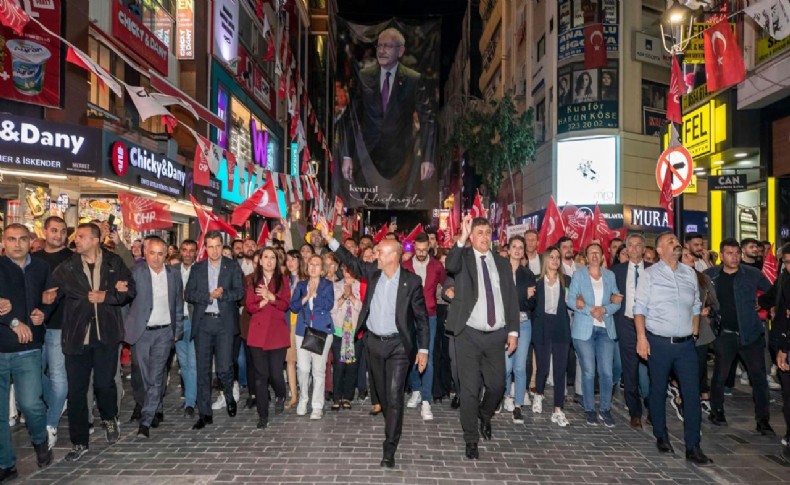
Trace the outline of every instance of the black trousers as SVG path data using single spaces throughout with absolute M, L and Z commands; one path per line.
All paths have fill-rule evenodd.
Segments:
M 333 390 L 333 399 L 336 403 L 342 400 L 352 401 L 354 397 L 354 392 L 357 384 L 358 370 L 358 366 L 362 345 L 360 340 L 354 343 L 355 362 L 351 363 L 344 363 L 340 362 L 341 357 L 342 337 L 334 337 L 332 343 L 332 368 Z
M 625 401 L 630 417 L 641 417 L 643 413 L 642 398 L 640 397 L 639 378 L 639 366 L 641 359 L 636 351 L 637 341 L 636 332 L 633 319 L 624 317 L 624 324 L 620 324 L 615 320 L 622 367 L 622 376 L 624 388 L 624 395 Z
M 507 333 L 505 329 L 488 332 L 479 331 L 467 326 L 455 339 L 460 390 L 459 394 L 461 421 L 465 443 L 475 443 L 479 442 L 478 420 L 489 422 L 504 395 L 505 389 L 505 348 Z M 482 402 L 480 398 L 481 380 L 485 390 Z
M 197 327 L 191 327 L 196 350 L 197 400 L 198 409 L 201 416 L 213 416 L 211 405 L 211 395 L 212 361 L 215 365 L 216 373 L 224 392 L 226 402 L 233 402 L 233 363 L 232 358 L 234 335 L 233 321 L 224 321 L 220 318 L 205 316 Z
M 248 362 L 248 369 L 254 368 L 253 375 L 253 380 L 247 382 L 249 386 L 254 382 L 255 389 L 260 391 L 256 396 L 256 405 L 259 418 L 264 419 L 268 419 L 269 398 L 268 386 L 271 385 L 275 392 L 275 397 L 285 399 L 286 395 L 286 385 L 283 373 L 283 369 L 287 348 L 269 350 L 265 350 L 255 347 L 247 347 L 251 358 Z
M 385 421 L 385 440 L 383 444 L 383 453 L 385 457 L 394 457 L 402 432 L 404 405 L 404 395 L 408 373 L 412 363 L 400 338 L 393 338 L 386 340 L 382 340 L 368 332 L 365 337 L 368 354 L 368 366 L 370 371 L 371 385 L 381 405 Z
M 116 418 L 118 414 L 117 399 L 117 390 L 115 380 L 118 362 L 118 344 L 110 345 L 98 343 L 93 345 L 84 347 L 82 354 L 65 354 L 65 361 L 68 383 L 68 414 L 70 439 L 72 444 L 88 446 L 89 442 L 89 423 L 88 419 L 90 409 L 87 396 L 91 375 L 93 373 L 93 387 L 97 404 L 102 420 L 110 420 Z
M 232 360 L 233 364 L 233 380 L 238 382 L 239 378 L 239 373 L 240 371 L 238 362 L 241 349 L 242 339 L 240 335 L 236 334 L 233 338 Z
M 554 407 L 563 408 L 565 396 L 566 382 L 565 382 L 570 344 L 570 342 L 561 343 L 555 342 L 548 342 L 546 343 L 534 343 L 537 367 L 536 384 L 536 390 L 537 394 L 543 395 L 545 390 L 545 385 L 553 359 L 554 399 Z
M 715 355 L 713 375 L 711 385 L 711 406 L 713 411 L 724 413 L 724 385 L 733 362 L 739 356 L 743 359 L 752 385 L 752 391 L 755 409 L 755 417 L 757 421 L 768 421 L 770 416 L 769 405 L 769 394 L 766 375 L 765 358 L 765 340 L 762 335 L 753 342 L 747 345 L 741 345 L 739 335 L 723 331 L 713 343 L 713 347 Z
M 254 366 L 252 363 L 252 353 L 245 339 L 245 348 L 246 360 L 248 363 L 246 366 L 246 374 L 248 395 L 251 397 L 256 396 L 255 373 Z
M 436 331 L 433 355 L 430 357 L 434 359 L 434 368 L 433 399 L 439 399 L 448 395 L 454 390 L 451 366 L 451 362 L 449 344 L 449 338 L 446 334 L 446 321 L 448 306 L 449 305 L 437 305 L 437 327 Z

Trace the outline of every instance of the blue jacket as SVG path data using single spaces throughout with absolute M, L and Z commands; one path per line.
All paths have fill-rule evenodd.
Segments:
M 571 335 L 573 339 L 585 341 L 591 338 L 594 325 L 594 320 L 590 313 L 595 301 L 595 297 L 590 276 L 587 267 L 581 267 L 575 271 L 566 295 L 566 301 L 569 308 L 575 311 Z M 620 308 L 620 304 L 610 303 L 612 294 L 619 293 L 613 272 L 601 267 L 601 272 L 604 283 L 602 305 L 606 310 L 603 320 L 609 337 L 614 340 L 617 338 L 613 317 L 614 313 Z M 581 295 L 585 302 L 585 306 L 582 310 L 576 309 L 576 295 Z
M 734 295 L 741 345 L 748 345 L 754 342 L 763 335 L 765 328 L 755 309 L 757 304 L 757 290 L 766 293 L 771 290 L 773 284 L 757 269 L 747 265 L 741 264 L 735 277 L 734 285 Z M 718 265 L 705 271 L 704 274 L 710 277 L 715 288 L 718 283 L 718 278 L 722 271 L 722 266 Z
M 302 299 L 307 295 L 308 279 L 298 282 L 292 296 L 290 306 L 290 310 L 297 315 L 297 319 L 295 333 L 299 336 L 304 336 L 306 326 L 311 326 L 317 330 L 331 334 L 334 332 L 333 321 L 331 315 L 331 311 L 334 305 L 334 292 L 333 283 L 324 278 L 321 278 L 311 310 L 309 303 L 302 304 Z

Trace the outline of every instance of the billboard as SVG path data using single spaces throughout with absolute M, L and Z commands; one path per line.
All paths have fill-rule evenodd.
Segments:
M 334 123 L 335 127 L 333 185 L 334 192 L 340 195 L 347 207 L 377 209 L 427 209 L 438 206 L 438 162 L 435 148 L 437 131 L 435 112 L 438 102 L 441 25 L 439 21 L 418 22 L 395 19 L 373 25 L 356 24 L 338 17 L 338 52 L 340 56 L 336 74 Z
M 557 145 L 557 174 L 561 174 L 557 179 L 557 201 L 559 205 L 574 204 L 613 204 L 617 202 L 618 182 L 618 149 L 616 136 L 605 136 L 607 137 L 583 138 L 559 141 Z

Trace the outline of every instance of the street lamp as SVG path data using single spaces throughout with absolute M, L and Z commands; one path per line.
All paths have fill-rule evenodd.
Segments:
M 690 8 L 682 4 L 677 0 L 673 0 L 671 5 L 664 13 L 661 18 L 660 24 L 663 47 L 667 52 L 673 55 L 683 53 L 688 45 L 692 35 L 694 17 L 693 12 Z

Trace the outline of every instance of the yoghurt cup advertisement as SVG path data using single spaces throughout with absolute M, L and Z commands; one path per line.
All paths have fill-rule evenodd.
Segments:
M 60 107 L 61 61 L 61 47 L 59 39 L 44 32 L 40 26 L 31 21 L 25 26 L 23 35 L 19 35 L 9 27 L 0 26 L 0 97 L 20 102 L 52 107 Z M 61 0 L 41 0 L 30 2 L 20 2 L 30 17 L 36 19 L 53 32 L 60 35 L 61 31 Z

